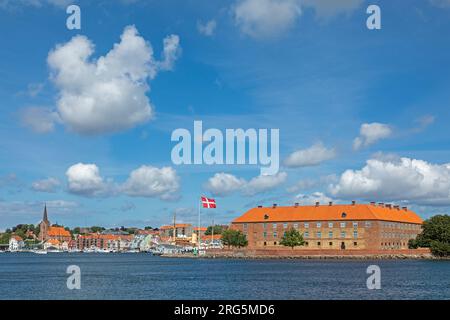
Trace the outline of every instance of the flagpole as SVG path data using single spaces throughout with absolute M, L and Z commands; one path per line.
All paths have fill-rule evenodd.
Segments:
M 200 255 L 200 239 L 201 241 L 200 232 L 200 228 L 201 224 L 199 223 L 201 223 L 200 218 L 200 213 L 201 207 L 200 202 L 201 204 L 201 199 L 199 199 L 198 202 L 198 238 L 197 236 L 198 244 L 198 253 L 196 254 Z

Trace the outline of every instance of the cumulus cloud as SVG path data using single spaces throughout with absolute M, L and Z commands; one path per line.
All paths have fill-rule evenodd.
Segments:
M 318 202 L 322 204 L 323 204 L 327 203 L 334 200 L 323 193 L 321 192 L 313 192 L 315 193 L 307 194 L 299 194 L 295 196 L 295 201 L 300 203 L 302 205 L 312 205 Z
M 335 150 L 326 148 L 322 143 L 317 143 L 312 146 L 306 149 L 298 150 L 289 155 L 285 160 L 284 163 L 287 167 L 302 167 L 319 165 L 321 163 L 327 160 L 333 159 L 336 155 Z
M 360 170 L 348 170 L 343 173 L 337 183 L 330 186 L 330 191 L 332 195 L 344 198 L 359 198 L 367 200 L 401 201 L 419 204 L 434 205 L 450 205 L 450 163 L 444 164 L 434 164 L 421 160 L 406 158 L 401 158 L 397 161 L 393 160 L 373 159 L 368 160 L 365 166 Z
M 213 177 L 209 178 L 205 185 L 205 189 L 215 195 L 225 196 L 233 193 L 243 187 L 246 183 L 245 179 L 239 178 L 231 174 L 225 173 L 216 173 Z
M 175 198 L 180 186 L 178 177 L 175 170 L 170 167 L 166 167 L 158 168 L 144 165 L 139 168 L 131 172 L 128 179 L 121 188 L 124 193 L 130 196 L 137 197 L 158 197 L 164 200 L 170 200 Z
M 115 182 L 111 179 L 105 179 L 101 176 L 99 168 L 96 164 L 89 164 L 79 163 L 71 166 L 66 173 L 68 181 L 68 188 L 69 192 L 80 195 L 89 197 L 118 195 L 123 194 L 133 197 L 158 197 L 163 200 L 174 200 L 178 198 L 177 193 L 180 187 L 179 177 L 174 169 L 170 167 L 164 167 L 160 168 L 144 165 L 132 171 L 126 181 L 121 184 Z
M 69 192 L 80 195 L 89 196 L 95 196 L 104 195 L 107 190 L 107 184 L 101 176 L 99 168 L 96 164 L 90 164 L 78 163 L 73 165 L 67 169 L 66 174 L 68 181 L 68 188 Z
M 149 90 L 148 80 L 153 79 L 160 70 L 171 70 L 179 52 L 179 36 L 171 35 L 164 39 L 164 47 L 161 61 L 154 60 L 152 46 L 142 38 L 134 26 L 128 26 L 123 31 L 120 41 L 105 55 L 95 60 L 91 58 L 94 51 L 94 44 L 84 36 L 78 35 L 74 37 L 67 43 L 58 45 L 49 53 L 47 61 L 51 70 L 51 79 L 59 90 L 59 97 L 57 101 L 57 107 L 60 118 L 71 130 L 83 134 L 96 134 L 120 131 L 144 123 L 153 117 L 153 108 L 146 94 Z
M 244 34 L 257 38 L 262 37 L 271 37 L 281 34 L 292 26 L 301 13 L 300 1 L 296 0 L 243 0 L 237 2 L 233 9 L 233 12 L 236 24 Z
M 249 181 L 242 178 L 239 178 L 231 174 L 223 173 L 216 173 L 213 177 L 209 178 L 204 187 L 207 191 L 217 196 L 226 196 L 239 191 L 248 196 L 268 191 L 273 189 L 285 182 L 287 175 L 285 172 L 280 172 L 274 175 L 261 175 L 253 178 Z
M 217 25 L 216 21 L 213 19 L 203 23 L 201 21 L 197 21 L 197 29 L 200 34 L 207 36 L 213 36 Z
M 58 179 L 51 177 L 48 178 L 36 181 L 32 183 L 32 189 L 39 192 L 47 192 L 51 193 L 55 192 L 58 187 L 60 186 L 60 182 Z
M 23 126 L 30 128 L 33 131 L 37 133 L 47 133 L 53 131 L 55 127 L 55 123 L 59 122 L 60 120 L 58 113 L 48 108 L 40 107 L 30 107 L 22 109 L 19 113 L 20 120 Z
M 392 134 L 392 130 L 390 126 L 385 124 L 379 123 L 373 122 L 375 123 L 365 123 L 361 125 L 360 130 L 360 135 L 354 139 L 353 144 L 353 149 L 358 150 L 364 147 L 367 147 L 373 144 L 382 139 L 389 138 Z

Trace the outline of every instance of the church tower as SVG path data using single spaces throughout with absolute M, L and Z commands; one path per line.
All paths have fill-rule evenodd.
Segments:
M 40 224 L 40 228 L 39 239 L 40 241 L 44 241 L 46 240 L 48 236 L 48 232 L 50 224 L 50 221 L 48 220 L 46 204 L 45 204 L 43 216 L 43 218 Z

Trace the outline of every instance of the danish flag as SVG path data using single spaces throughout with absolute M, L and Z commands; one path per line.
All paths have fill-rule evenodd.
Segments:
M 216 204 L 215 199 L 207 198 L 202 196 L 201 199 L 203 208 L 216 208 Z

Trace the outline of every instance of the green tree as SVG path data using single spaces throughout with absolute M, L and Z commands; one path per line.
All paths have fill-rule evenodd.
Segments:
M 223 226 L 219 225 L 216 225 L 212 226 L 208 226 L 207 230 L 205 231 L 205 235 L 210 235 L 212 234 L 212 230 L 214 230 L 214 234 L 222 234 L 223 228 Z
M 105 229 L 104 227 L 96 226 L 92 226 L 90 229 L 92 233 L 95 233 L 104 231 Z
M 239 230 L 227 229 L 222 232 L 222 242 L 223 244 L 228 246 L 229 247 L 233 246 L 236 247 L 244 247 L 248 245 L 248 242 L 245 235 L 240 231 Z
M 280 242 L 281 245 L 293 248 L 296 246 L 300 246 L 304 245 L 305 242 L 301 233 L 295 229 L 291 228 L 285 232 Z
M 421 247 L 430 248 L 433 255 L 440 256 L 450 256 L 450 215 L 436 215 L 425 221 L 422 226 L 422 231 L 415 239 L 411 239 L 408 244 L 410 248 L 416 248 Z

